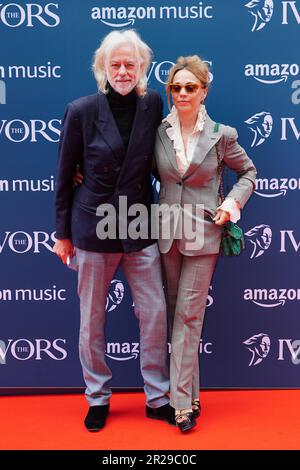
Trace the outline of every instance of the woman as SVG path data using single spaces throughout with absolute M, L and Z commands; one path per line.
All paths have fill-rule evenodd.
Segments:
M 256 173 L 254 165 L 237 142 L 237 131 L 226 125 L 216 125 L 207 114 L 203 103 L 207 95 L 209 84 L 209 71 L 207 65 L 197 56 L 179 57 L 170 72 L 166 88 L 169 105 L 171 95 L 174 106 L 158 129 L 155 148 L 155 160 L 161 183 L 159 199 L 160 209 L 160 236 L 159 243 L 166 280 L 167 293 L 172 330 L 170 376 L 171 405 L 175 408 L 176 422 L 181 431 L 187 431 L 196 425 L 195 417 L 200 416 L 198 351 L 208 291 L 219 253 L 222 230 L 222 225 L 229 220 L 236 222 L 240 216 L 240 210 L 245 204 L 254 189 Z M 218 192 L 220 181 L 218 159 L 222 158 L 224 164 L 237 173 L 238 180 L 223 203 L 219 206 Z M 196 239 L 191 243 L 191 233 Z

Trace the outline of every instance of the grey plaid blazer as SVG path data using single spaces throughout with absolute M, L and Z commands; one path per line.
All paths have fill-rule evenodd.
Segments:
M 214 132 L 216 123 L 207 116 L 204 128 L 200 135 L 191 163 L 183 176 L 179 173 L 172 141 L 168 137 L 166 130 L 171 124 L 164 122 L 158 128 L 155 145 L 155 161 L 161 182 L 159 198 L 159 248 L 162 253 L 168 253 L 175 238 L 180 252 L 188 256 L 218 253 L 220 246 L 222 227 L 216 225 L 212 219 L 220 202 L 218 198 L 219 179 L 218 170 L 217 144 L 219 154 L 224 164 L 237 173 L 237 181 L 227 196 L 235 199 L 243 208 L 255 188 L 256 169 L 252 161 L 247 155 L 244 149 L 237 142 L 238 135 L 236 129 L 221 124 L 217 132 Z M 181 229 L 188 222 L 195 232 L 200 226 L 199 242 L 190 247 L 190 241 Z M 163 238 L 162 231 L 165 225 L 171 224 L 170 236 Z M 196 204 L 204 205 L 204 210 L 200 214 L 195 212 Z M 193 210 L 185 209 L 184 204 L 192 204 Z

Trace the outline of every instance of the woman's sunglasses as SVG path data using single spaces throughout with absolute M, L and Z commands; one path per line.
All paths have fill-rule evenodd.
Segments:
M 172 93 L 178 94 L 180 93 L 182 88 L 184 88 L 187 94 L 192 94 L 196 92 L 200 87 L 200 84 L 195 83 L 192 83 L 184 85 L 174 84 L 170 84 L 170 89 Z

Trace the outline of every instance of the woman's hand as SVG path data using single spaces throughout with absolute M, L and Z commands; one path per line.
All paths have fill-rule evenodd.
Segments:
M 67 258 L 69 257 L 71 258 L 74 254 L 74 247 L 72 243 L 71 239 L 60 239 L 62 240 L 57 240 L 53 248 L 54 253 L 58 256 L 60 257 L 61 261 L 65 264 L 67 264 Z
M 78 165 L 76 171 L 76 172 L 73 178 L 74 185 L 77 186 L 77 185 L 82 183 L 84 178 L 83 179 L 83 174 L 80 172 L 79 167 Z
M 226 211 L 224 211 L 220 209 L 218 209 L 216 214 L 214 218 L 213 219 L 215 222 L 215 224 L 220 226 L 225 224 L 226 222 L 230 220 L 230 213 Z

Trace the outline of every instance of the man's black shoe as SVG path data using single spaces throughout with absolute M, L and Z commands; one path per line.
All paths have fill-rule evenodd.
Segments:
M 173 408 L 168 404 L 167 404 L 157 408 L 152 408 L 146 405 L 146 415 L 148 418 L 167 421 L 168 423 L 172 425 L 176 425 L 175 416 L 175 409 Z
M 92 406 L 90 407 L 87 415 L 84 421 L 85 426 L 89 432 L 94 432 L 98 431 L 104 427 L 106 423 L 106 419 L 109 413 L 109 405 L 101 405 L 103 406 L 95 405 L 97 406 Z

